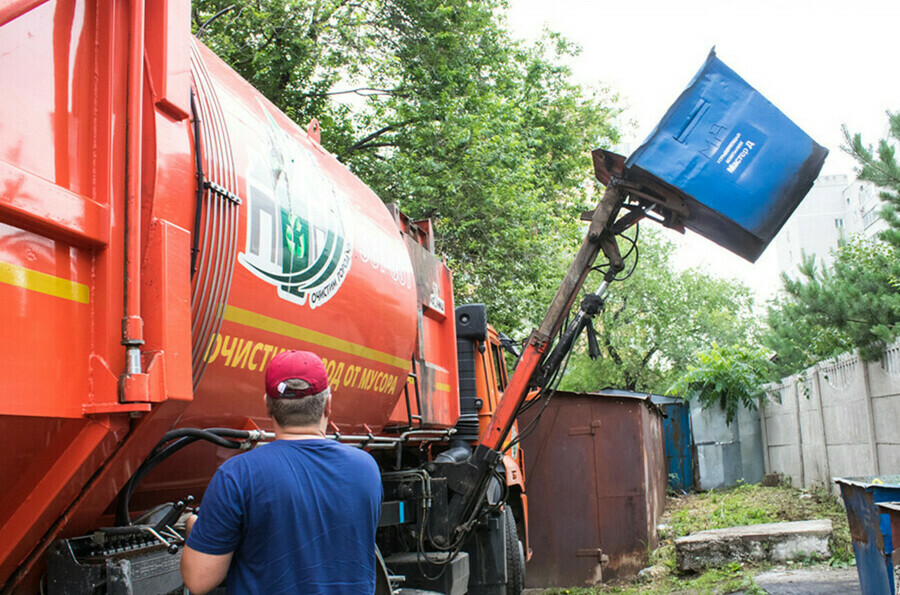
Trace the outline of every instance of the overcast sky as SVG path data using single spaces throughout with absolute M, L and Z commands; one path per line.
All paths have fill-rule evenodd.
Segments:
M 840 150 L 842 123 L 872 142 L 886 133 L 886 110 L 900 110 L 900 84 L 897 27 L 900 22 L 900 0 L 828 0 L 810 1 L 792 0 L 714 1 L 687 0 L 510 0 L 509 25 L 518 38 L 534 39 L 545 26 L 580 44 L 584 51 L 572 64 L 576 79 L 585 84 L 605 84 L 621 95 L 627 108 L 625 118 L 637 124 L 628 134 L 631 151 L 645 138 L 703 63 L 713 45 L 719 57 L 818 142 L 830 150 L 822 173 L 853 175 L 853 161 Z M 754 266 L 690 234 L 681 253 L 683 260 L 703 264 L 716 274 L 738 276 L 765 297 L 777 286 L 774 243 Z

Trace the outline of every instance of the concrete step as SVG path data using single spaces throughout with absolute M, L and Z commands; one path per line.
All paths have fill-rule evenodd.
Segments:
M 697 571 L 731 562 L 760 561 L 781 562 L 814 558 L 826 559 L 830 557 L 829 541 L 833 531 L 832 521 L 821 520 L 775 523 L 735 527 L 703 531 L 677 539 L 675 543 L 677 565 L 683 571 Z

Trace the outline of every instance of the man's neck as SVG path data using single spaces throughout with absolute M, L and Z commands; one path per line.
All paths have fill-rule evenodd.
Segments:
M 320 439 L 326 438 L 325 428 L 321 425 L 311 426 L 301 426 L 287 427 L 283 428 L 275 424 L 275 436 L 276 440 L 297 440 Z

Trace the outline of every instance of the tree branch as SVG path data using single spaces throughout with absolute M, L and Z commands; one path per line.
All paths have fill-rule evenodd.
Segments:
M 347 94 L 356 94 L 365 97 L 376 95 L 394 95 L 397 89 L 380 89 L 368 87 L 358 87 L 360 88 L 338 91 L 333 91 L 322 93 L 316 93 L 304 94 L 304 96 L 327 96 Z
M 381 143 L 368 143 L 355 148 L 356 151 L 361 151 L 374 148 L 393 146 L 397 146 L 397 143 L 387 142 Z
M 364 137 L 352 145 L 348 150 L 348 152 L 356 150 L 363 146 L 367 143 L 381 136 L 386 133 L 394 130 L 394 124 L 389 124 L 381 129 L 374 132 Z
M 604 343 L 608 353 L 613 361 L 617 366 L 621 366 L 623 362 L 621 357 L 618 353 L 616 349 L 612 344 L 611 340 L 608 334 L 604 333 Z
M 311 24 L 318 25 L 323 24 L 328 21 L 342 8 L 348 4 L 349 0 L 343 0 L 335 6 L 333 10 L 324 12 L 320 19 L 314 17 Z
M 649 362 L 652 357 L 658 350 L 657 346 L 653 346 L 644 356 L 641 361 L 641 368 L 645 367 Z
M 842 147 L 846 152 L 859 161 L 863 163 L 864 168 L 867 166 L 879 173 L 887 180 L 891 181 L 895 184 L 900 184 L 900 178 L 886 168 L 872 155 L 871 151 L 862 145 L 861 135 L 857 134 L 851 137 L 849 130 L 845 124 L 842 128 L 842 130 L 846 145 Z
M 406 126 L 414 122 L 416 120 L 408 120 L 403 122 L 390 124 L 362 138 L 349 147 L 346 151 L 342 152 L 339 158 L 341 158 L 354 151 L 374 146 L 376 146 L 370 142 L 387 133 Z M 395 143 L 387 143 L 383 146 L 389 146 Z

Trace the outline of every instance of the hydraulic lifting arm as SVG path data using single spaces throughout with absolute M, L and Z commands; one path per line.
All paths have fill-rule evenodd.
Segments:
M 519 361 L 489 426 L 480 440 L 479 446 L 498 451 L 507 437 L 515 420 L 516 413 L 537 380 L 545 379 L 555 371 L 551 366 L 541 367 L 547 349 L 553 338 L 560 330 L 599 252 L 603 249 L 610 259 L 612 273 L 619 272 L 622 267 L 621 258 L 609 228 L 624 201 L 617 184 L 611 181 L 593 214 L 589 228 L 579 250 L 569 268 L 539 328 L 533 330 L 524 348 Z M 581 320 L 576 319 L 569 327 L 571 337 L 564 336 L 554 353 L 565 354 L 568 350 L 561 347 L 571 347 Z M 596 293 L 602 296 L 612 278 L 606 278 Z M 569 346 L 563 345 L 568 337 Z
M 463 464 L 444 466 L 440 474 L 446 476 L 452 496 L 449 503 L 449 525 L 464 533 L 475 519 L 491 477 L 501 457 L 501 450 L 518 413 L 530 390 L 536 387 L 543 387 L 554 374 L 589 317 L 598 311 L 602 296 L 615 274 L 622 270 L 623 263 L 614 239 L 612 225 L 626 197 L 614 179 L 608 185 L 601 200 L 592 215 L 590 225 L 582 244 L 567 272 L 539 328 L 532 331 L 508 385 L 493 415 L 491 423 L 482 436 L 471 458 Z M 548 347 L 561 328 L 601 249 L 610 261 L 609 270 L 597 291 L 587 297 L 580 312 L 564 332 L 552 353 L 547 354 Z

